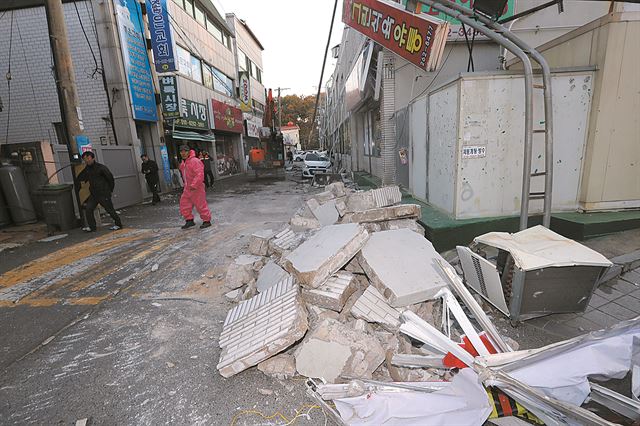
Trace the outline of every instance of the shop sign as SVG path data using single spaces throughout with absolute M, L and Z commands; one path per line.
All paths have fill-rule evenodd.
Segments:
M 177 70 L 172 32 L 168 14 L 167 4 L 167 0 L 148 0 L 146 4 L 149 4 L 148 11 L 149 28 L 151 36 L 151 44 L 154 58 L 155 66 L 157 72 L 168 72 Z
M 179 99 L 177 83 L 177 79 L 176 76 L 164 76 L 159 78 L 162 108 L 163 114 L 165 118 L 175 118 L 180 116 Z
M 414 14 L 403 9 L 401 5 L 395 6 L 380 0 L 344 0 L 343 22 L 348 26 L 363 34 L 385 48 L 391 51 L 424 70 L 431 71 L 434 67 L 430 60 L 433 48 L 436 58 L 443 46 L 442 41 L 447 35 L 442 33 L 448 24 L 442 24 L 425 14 Z
M 259 118 L 249 114 L 244 114 L 243 116 L 246 121 L 247 127 L 247 137 L 259 138 L 259 130 L 262 125 L 262 120 Z
M 239 88 L 240 108 L 242 111 L 247 112 L 252 110 L 251 101 L 251 93 L 249 73 L 245 71 L 241 71 L 239 74 Z
M 171 173 L 169 159 L 168 151 L 166 145 L 162 145 L 161 147 L 160 145 L 160 152 L 162 161 L 163 169 L 163 178 L 164 176 L 165 183 L 170 184 L 172 179 L 171 178 Z
M 222 131 L 237 133 L 243 133 L 244 129 L 242 112 L 240 109 L 219 101 L 212 99 L 211 101 L 214 129 Z
M 180 105 L 180 117 L 175 119 L 175 126 L 180 127 L 202 130 L 208 130 L 209 128 L 207 110 L 207 105 L 185 99 L 180 99 L 179 103 Z
M 123 58 L 134 119 L 154 122 L 158 120 L 151 69 L 142 27 L 142 16 L 140 4 L 137 0 L 114 0 Z
M 469 159 L 482 158 L 486 157 L 486 146 L 463 146 L 462 151 L 462 159 Z

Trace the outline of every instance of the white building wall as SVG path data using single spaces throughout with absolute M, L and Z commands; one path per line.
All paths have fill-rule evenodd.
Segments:
M 54 76 L 46 17 L 44 6 L 7 11 L 0 23 L 0 71 L 3 77 L 0 87 L 0 98 L 4 107 L 0 114 L 0 143 L 18 143 L 48 140 L 54 143 L 59 143 L 52 123 L 61 121 L 61 118 Z M 81 111 L 86 134 L 94 144 L 100 144 L 101 137 L 109 144 L 114 144 L 115 140 L 109 120 L 108 100 L 100 72 L 94 72 L 96 68 L 91 51 L 84 37 L 73 3 L 63 3 L 69 40 L 73 40 L 70 45 Z M 99 66 L 101 66 L 98 46 L 94 30 L 90 2 L 77 2 L 78 11 Z M 9 48 L 10 38 L 12 43 L 11 64 L 11 100 L 10 105 L 8 89 L 4 76 L 9 67 Z M 9 136 L 7 141 L 6 126 L 10 108 Z M 9 36 L 11 32 L 11 14 L 13 14 L 13 37 Z

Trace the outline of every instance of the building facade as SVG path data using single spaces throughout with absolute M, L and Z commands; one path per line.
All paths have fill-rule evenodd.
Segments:
M 462 167 L 468 170 L 465 159 L 453 150 L 450 156 L 437 159 L 433 156 L 442 146 L 444 140 L 441 134 L 435 134 L 436 124 L 459 118 L 460 128 L 486 122 L 487 111 L 458 118 L 466 106 L 453 96 L 445 104 L 434 102 L 448 87 L 482 86 L 477 79 L 492 79 L 505 86 L 517 72 L 512 56 L 495 43 L 467 28 L 467 37 L 474 39 L 471 45 L 466 42 L 465 33 L 459 22 L 440 14 L 439 18 L 446 18 L 451 26 L 440 66 L 434 72 L 427 72 L 376 44 L 350 27 L 345 27 L 340 45 L 335 47 L 336 66 L 326 88 L 327 98 L 322 125 L 323 139 L 338 165 L 344 170 L 363 171 L 381 178 L 384 183 L 399 183 L 416 197 L 447 211 L 446 204 L 433 199 L 435 192 L 429 193 L 429 187 L 438 187 L 439 178 L 451 183 L 460 177 L 446 171 Z M 608 13 L 609 4 L 565 3 L 564 12 L 559 14 L 557 7 L 552 7 L 506 24 L 521 38 L 536 47 L 575 31 L 585 24 Z M 560 82 L 576 77 L 587 78 L 594 65 L 588 61 L 568 61 L 574 66 L 575 76 L 563 74 L 554 77 Z M 540 5 L 543 1 L 525 1 L 509 2 L 507 16 Z M 522 84 L 518 83 L 510 101 L 515 111 L 523 104 Z M 462 147 L 475 143 L 473 132 L 463 131 L 454 145 Z M 578 194 L 580 183 L 586 180 L 578 168 L 573 188 L 564 192 Z M 519 206 L 520 191 L 499 212 L 511 214 L 513 205 Z M 506 109 L 501 99 L 494 99 L 480 91 L 486 109 L 493 102 Z M 591 99 L 583 100 L 581 91 L 568 92 L 567 96 L 590 103 Z M 469 217 L 486 214 L 472 207 L 463 213 Z M 578 124 L 590 114 L 581 107 L 572 111 L 582 111 Z M 513 133 L 516 145 L 521 144 L 522 134 Z M 564 203 L 562 209 L 570 205 L 575 210 L 579 204 L 576 199 L 573 203 Z M 522 154 L 509 159 L 521 165 Z M 564 55 L 565 61 L 557 61 L 560 68 L 572 55 Z M 515 176 L 513 186 L 518 188 L 521 177 Z M 469 191 L 458 191 L 463 198 L 469 196 Z M 425 7 L 422 13 L 439 14 Z M 460 185 L 468 189 L 469 181 L 460 181 Z M 565 129 L 558 128 L 554 133 L 562 134 Z M 579 162 L 582 154 L 574 153 Z M 448 166 L 437 169 L 433 164 Z M 459 128 L 448 126 L 444 131 Z M 487 172 L 483 169 L 478 171 L 479 175 Z M 522 115 L 512 120 L 523 120 Z

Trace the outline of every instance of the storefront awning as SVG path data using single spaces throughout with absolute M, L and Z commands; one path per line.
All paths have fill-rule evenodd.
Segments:
M 215 136 L 212 134 L 202 134 L 195 132 L 190 131 L 186 131 L 174 130 L 172 133 L 172 137 L 175 139 L 191 140 L 209 142 L 215 142 Z

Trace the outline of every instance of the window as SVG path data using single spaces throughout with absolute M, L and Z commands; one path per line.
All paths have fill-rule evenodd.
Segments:
M 201 61 L 197 58 L 193 56 L 192 55 L 190 59 L 191 65 L 191 69 L 192 75 L 191 77 L 198 82 L 202 84 L 203 80 L 202 79 L 202 70 Z
M 223 33 L 222 32 L 218 24 L 209 17 L 207 15 L 207 29 L 210 34 L 214 36 L 218 41 L 222 42 Z
M 193 0 L 184 0 L 185 4 L 185 10 L 190 16 L 194 17 L 194 10 L 193 12 L 194 7 Z
M 196 4 L 195 9 L 195 17 L 196 21 L 200 23 L 201 25 L 206 26 L 206 20 L 204 11 L 198 6 Z
M 178 71 L 182 74 L 188 77 L 192 78 L 191 63 L 191 57 L 190 52 L 183 48 L 177 45 L 178 67 Z
M 203 71 L 203 85 L 210 89 L 214 89 L 214 82 L 213 84 L 214 78 L 211 69 L 211 67 L 207 64 L 203 63 L 202 69 Z
M 246 65 L 247 63 L 247 58 L 245 54 L 239 49 L 238 50 L 238 63 L 240 70 L 245 71 L 247 71 Z
M 223 37 L 222 44 L 226 46 L 229 50 L 230 48 L 230 39 L 227 34 L 223 33 Z
M 257 68 L 255 64 L 256 63 L 250 62 L 250 73 L 252 77 L 256 78 L 257 76 Z
M 230 97 L 233 97 L 234 84 L 233 80 L 223 73 L 214 67 L 211 68 L 213 75 L 213 86 L 214 90 L 218 91 L 225 94 Z
M 255 109 L 260 112 L 264 113 L 265 109 L 265 106 L 256 100 L 252 98 L 252 102 Z
M 259 67 L 258 69 L 257 67 L 257 76 L 256 78 L 258 82 L 262 83 L 262 72 Z

